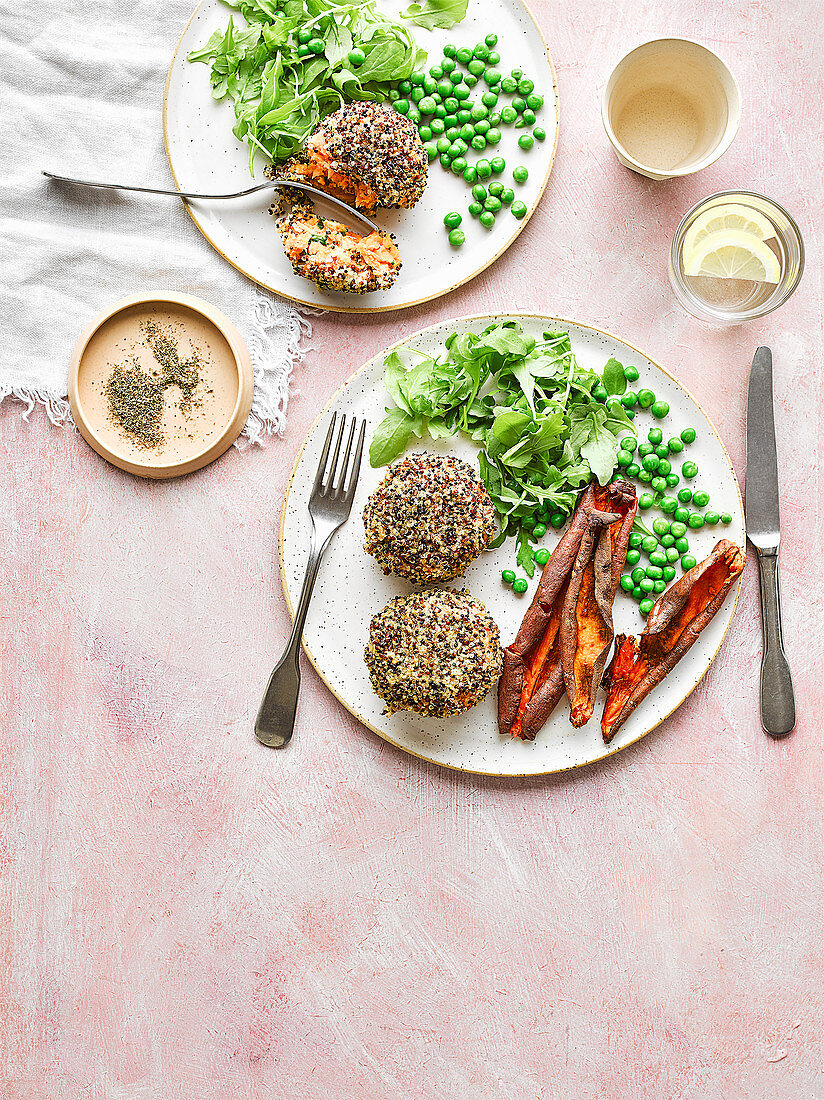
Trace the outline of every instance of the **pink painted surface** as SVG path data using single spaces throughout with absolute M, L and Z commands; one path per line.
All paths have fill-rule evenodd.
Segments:
M 2 407 L 2 757 L 0 761 L 0 1081 L 3 1097 L 30 1100 L 290 1097 L 560 1100 L 824 1098 L 822 890 L 822 485 L 821 105 L 824 98 L 820 5 L 812 0 L 745 0 L 713 5 L 667 0 L 617 4 L 576 0 L 571 5 L 535 4 L 558 69 L 563 124 L 556 166 L 540 210 L 502 262 L 454 296 L 401 316 L 316 319 L 314 350 L 296 379 L 287 437 L 245 457 L 232 451 L 210 469 L 170 484 L 142 483 L 104 464 L 76 434 Z M 604 764 L 545 781 L 493 781 L 438 770 L 385 745 L 349 717 L 307 667 L 297 732 L 288 753 L 258 747 L 250 731 L 263 684 L 288 630 L 274 557 L 278 509 L 295 452 L 320 406 L 352 370 L 390 341 L 442 317 L 511 308 L 542 310 L 610 328 L 675 371 L 713 417 L 743 477 L 745 382 L 752 351 L 762 341 L 774 347 L 784 506 L 783 572 L 787 639 L 801 717 L 793 738 L 773 744 L 760 733 L 756 703 L 760 642 L 754 561 L 748 564 L 738 613 L 719 658 L 692 698 L 652 736 Z M 698 37 L 726 57 L 743 86 L 744 118 L 735 146 L 716 166 L 687 181 L 654 185 L 620 168 L 600 131 L 599 92 L 609 70 L 628 47 L 666 32 Z M 739 184 L 769 192 L 796 214 L 807 240 L 809 267 L 798 294 L 778 314 L 746 327 L 716 332 L 681 312 L 666 281 L 666 244 L 683 211 L 704 193 Z

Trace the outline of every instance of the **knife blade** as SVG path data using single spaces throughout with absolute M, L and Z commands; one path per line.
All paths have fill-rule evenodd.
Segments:
M 772 355 L 770 348 L 761 346 L 755 351 L 750 374 L 747 407 L 747 458 L 745 511 L 748 537 L 758 555 L 762 626 L 762 660 L 760 678 L 760 706 L 762 726 L 768 735 L 775 738 L 786 736 L 795 727 L 796 715 L 792 678 L 784 650 L 779 582 L 778 555 L 780 540 L 780 510 L 773 396 Z

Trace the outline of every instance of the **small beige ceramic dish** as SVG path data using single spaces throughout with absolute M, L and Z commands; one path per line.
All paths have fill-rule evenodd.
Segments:
M 722 60 L 706 47 L 690 39 L 668 38 L 651 41 L 639 46 L 624 57 L 612 72 L 604 90 L 601 103 L 603 125 L 621 163 L 632 170 L 651 179 L 663 180 L 692 174 L 714 163 L 729 147 L 738 130 L 741 112 L 740 91 L 735 78 Z
M 220 456 L 236 440 L 249 416 L 255 384 L 249 352 L 238 330 L 222 312 L 201 299 L 180 292 L 161 295 L 137 295 L 121 300 L 97 316 L 80 336 L 72 354 L 69 376 L 69 395 L 72 414 L 79 431 L 94 450 L 118 468 L 140 476 L 158 479 L 175 477 L 198 470 Z M 107 385 L 118 367 L 123 371 L 139 371 L 141 379 L 159 377 L 163 369 L 156 349 L 170 348 L 168 343 L 158 344 L 157 337 L 164 337 L 182 362 L 196 362 L 196 383 L 187 402 L 179 386 L 169 381 L 160 392 L 161 416 L 154 445 L 126 431 L 112 412 Z

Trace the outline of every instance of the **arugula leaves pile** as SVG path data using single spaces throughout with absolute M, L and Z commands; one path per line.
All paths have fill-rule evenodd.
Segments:
M 370 463 L 374 468 L 391 462 L 401 454 L 412 436 L 436 438 L 463 433 L 480 445 L 480 475 L 499 514 L 500 532 L 492 546 L 498 546 L 510 535 L 518 538 L 518 562 L 532 577 L 535 565 L 530 547 L 531 533 L 520 522 L 542 508 L 568 517 L 574 507 L 579 492 L 594 476 L 604 485 L 614 476 L 620 434 L 637 431 L 618 399 L 627 387 L 622 364 L 612 357 L 606 364 L 602 376 L 577 364 L 567 332 L 545 332 L 541 341 L 525 333 L 517 320 L 490 325 L 483 333 L 454 333 L 446 340 L 444 353 L 438 359 L 404 348 L 392 351 L 386 360 L 385 384 L 394 404 L 376 430 L 370 446 Z
M 236 120 L 233 132 L 238 139 L 249 144 L 251 174 L 256 151 L 277 162 L 296 152 L 321 120 L 346 102 L 383 100 L 398 80 L 405 79 L 426 60 L 426 53 L 418 48 L 407 26 L 379 14 L 374 0 L 235 0 L 227 5 L 245 18 L 247 26 L 236 26 L 232 16 L 225 30 L 216 30 L 204 47 L 189 54 L 188 61 L 210 63 L 212 92 L 215 100 L 231 99 Z M 419 16 L 406 14 L 411 19 L 443 17 L 464 0 L 427 0 Z M 299 56 L 297 31 L 309 31 L 324 43 L 324 53 Z M 366 58 L 357 66 L 349 62 L 349 53 L 355 48 L 361 49 Z
M 430 30 L 437 28 L 450 28 L 462 21 L 467 12 L 468 0 L 415 0 L 402 14 L 402 18 L 407 19 L 420 26 Z

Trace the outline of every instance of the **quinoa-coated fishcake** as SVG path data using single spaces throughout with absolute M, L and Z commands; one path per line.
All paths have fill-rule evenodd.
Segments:
M 277 220 L 277 229 L 281 236 L 286 254 L 296 274 L 307 278 L 323 289 L 356 293 L 365 293 L 388 289 L 395 283 L 402 265 L 401 257 L 389 233 L 374 231 L 363 237 L 341 223 L 319 216 L 306 204 L 298 204 Z
M 427 182 L 428 160 L 424 146 L 414 125 L 387 104 L 356 102 L 342 107 L 324 119 L 309 139 L 305 147 L 280 167 L 269 166 L 265 171 L 270 178 L 276 175 L 306 182 L 337 195 L 365 212 L 372 212 L 379 207 L 412 207 L 420 199 Z
M 483 605 L 464 590 L 433 590 L 396 597 L 371 620 L 369 641 L 364 656 L 374 691 L 387 703 L 386 714 L 407 709 L 422 716 L 441 718 L 458 714 L 476 705 L 492 688 L 500 675 L 502 658 L 498 627 Z
M 451 580 L 463 574 L 468 565 L 489 545 L 496 533 L 494 505 L 478 476 L 469 464 L 455 457 L 420 452 L 393 463 L 365 506 L 363 517 L 365 532 L 364 550 L 374 557 L 385 573 L 397 575 L 419 585 Z

